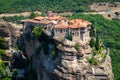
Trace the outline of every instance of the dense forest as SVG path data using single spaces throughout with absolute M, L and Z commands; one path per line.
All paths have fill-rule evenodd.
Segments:
M 97 33 L 102 40 L 104 42 L 105 46 L 110 48 L 110 53 L 112 64 L 113 71 L 115 79 L 116 80 L 120 80 L 120 20 L 110 20 L 106 19 L 101 15 L 95 15 L 85 14 L 87 15 L 79 13 L 76 13 L 71 16 L 67 16 L 71 19 L 76 18 L 82 18 L 91 22 L 92 22 L 92 25 L 95 29 L 96 27 Z
M 89 7 L 88 6 L 93 2 L 102 2 L 109 1 L 113 2 L 116 1 L 120 1 L 120 0 L 33 0 L 35 1 L 31 0 L 0 0 L 0 13 L 14 13 L 28 11 L 33 11 L 38 10 L 44 12 L 49 11 L 47 10 L 51 10 L 57 12 L 77 12 L 90 11 Z

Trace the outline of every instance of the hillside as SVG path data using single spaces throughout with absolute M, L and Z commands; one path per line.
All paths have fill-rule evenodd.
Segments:
M 115 79 L 115 80 L 119 80 L 120 78 L 119 73 L 120 75 L 120 68 L 119 70 L 120 64 L 119 60 L 120 62 L 120 31 L 119 33 L 120 27 L 119 28 L 120 24 L 120 21 L 118 20 L 109 20 L 104 18 L 103 16 L 99 15 L 87 15 L 78 13 L 74 13 L 76 14 L 73 14 L 73 16 L 69 17 L 70 19 L 75 18 L 82 18 L 91 22 L 92 22 L 93 28 L 94 26 L 97 30 L 97 34 L 99 34 L 100 38 L 102 38 L 103 43 L 104 41 L 105 46 L 110 48 L 110 55 L 112 59 L 112 63 L 113 71 Z
M 73 13 L 73 11 L 77 12 L 90 11 L 88 7 L 92 2 L 102 2 L 109 1 L 113 2 L 116 1 L 120 1 L 120 0 L 33 0 L 35 1 L 31 0 L 10 0 L 12 1 L 6 0 L 0 0 L 0 7 L 1 5 L 0 9 L 0 13 L 15 13 L 27 11 L 34 11 L 36 10 L 43 11 L 47 12 L 45 11 L 51 10 L 57 12 L 67 12 L 72 11 Z

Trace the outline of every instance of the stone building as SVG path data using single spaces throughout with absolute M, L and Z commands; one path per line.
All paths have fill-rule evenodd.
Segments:
M 54 33 L 54 37 L 67 37 L 68 35 L 72 35 L 73 37 L 73 41 L 77 41 L 81 40 L 82 41 L 86 41 L 90 40 L 90 36 L 89 35 L 91 23 L 82 19 L 73 19 L 75 20 L 71 20 L 66 23 L 67 22 L 63 22 L 59 23 L 53 27 Z
M 81 19 L 68 20 L 64 17 L 57 15 L 57 14 L 50 11 L 48 11 L 48 13 L 46 17 L 42 17 L 40 16 L 33 19 L 27 20 L 29 19 L 25 20 L 22 20 L 23 26 L 23 32 L 26 33 L 31 33 L 33 28 L 36 26 L 40 26 L 52 33 L 53 37 L 60 38 L 64 38 L 68 36 L 68 35 L 72 35 L 73 37 L 73 41 L 82 41 L 86 42 L 90 40 L 89 32 L 90 30 L 91 23 L 85 20 Z

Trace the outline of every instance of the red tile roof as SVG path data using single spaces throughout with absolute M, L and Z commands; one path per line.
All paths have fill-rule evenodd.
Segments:
M 35 23 L 39 23 L 39 21 L 35 20 L 30 19 L 32 20 L 28 19 L 26 20 L 22 20 L 22 22 L 28 22 Z
M 44 20 L 40 21 L 32 19 L 30 20 L 22 20 L 22 22 L 28 22 L 33 23 L 44 24 L 48 24 L 53 22 L 46 20 Z
M 84 27 L 88 27 L 86 26 L 91 25 L 91 23 L 85 20 L 81 19 L 76 19 L 68 21 L 71 23 L 69 24 L 73 26 L 70 28 L 74 28 L 75 26 L 75 28 Z
M 82 27 L 80 28 L 84 27 L 82 28 L 89 26 L 87 25 L 91 25 L 91 23 L 85 20 L 81 19 L 73 19 L 75 20 L 70 20 L 69 23 L 71 24 L 69 24 L 66 22 L 58 21 L 58 24 L 57 22 L 54 28 L 78 28 Z M 38 16 L 40 17 L 33 18 L 35 19 L 27 20 L 21 20 L 24 22 L 28 22 L 42 24 L 47 24 L 52 23 L 52 21 L 60 20 L 64 20 L 67 18 L 60 16 L 46 17 Z

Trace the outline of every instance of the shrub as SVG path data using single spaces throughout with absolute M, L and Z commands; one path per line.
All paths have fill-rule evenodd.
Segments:
M 0 55 L 5 53 L 5 50 L 0 49 Z
M 45 12 L 41 12 L 41 16 L 44 17 L 47 15 Z
M 106 53 L 101 53 L 101 57 L 103 61 L 104 60 L 106 56 Z
M 88 58 L 88 62 L 92 65 L 98 65 L 98 62 L 96 58 L 93 57 L 89 59 Z
M 90 37 L 95 37 L 96 35 L 96 29 L 92 26 L 91 25 L 90 33 Z
M 0 42 L 0 48 L 3 49 L 8 49 L 8 44 L 4 42 Z
M 98 36 L 97 35 L 96 40 L 95 48 L 98 52 L 100 49 L 100 40 Z
M 55 50 L 52 50 L 51 54 L 53 58 L 55 55 Z
M 75 46 L 74 46 L 76 50 L 79 50 L 80 44 L 78 43 L 76 43 Z
M 34 36 L 39 38 L 42 34 L 43 33 L 42 28 L 43 27 L 35 27 L 32 32 Z
M 2 80 L 13 80 L 11 78 L 5 77 L 7 78 L 3 78 Z
M 8 49 L 8 45 L 6 41 L 4 40 L 6 39 L 0 38 L 0 49 Z
M 17 50 L 19 50 L 19 48 L 17 44 L 15 44 L 14 48 Z
M 16 16 L 4 17 L 2 19 L 8 22 L 12 22 L 20 24 L 22 22 L 20 21 L 26 18 L 27 17 L 25 17 L 21 15 L 20 16 Z
M 32 12 L 29 17 L 31 19 L 36 18 L 34 17 L 40 16 L 38 13 Z
M 90 41 L 90 47 L 94 47 L 95 45 L 95 40 L 92 38 Z

